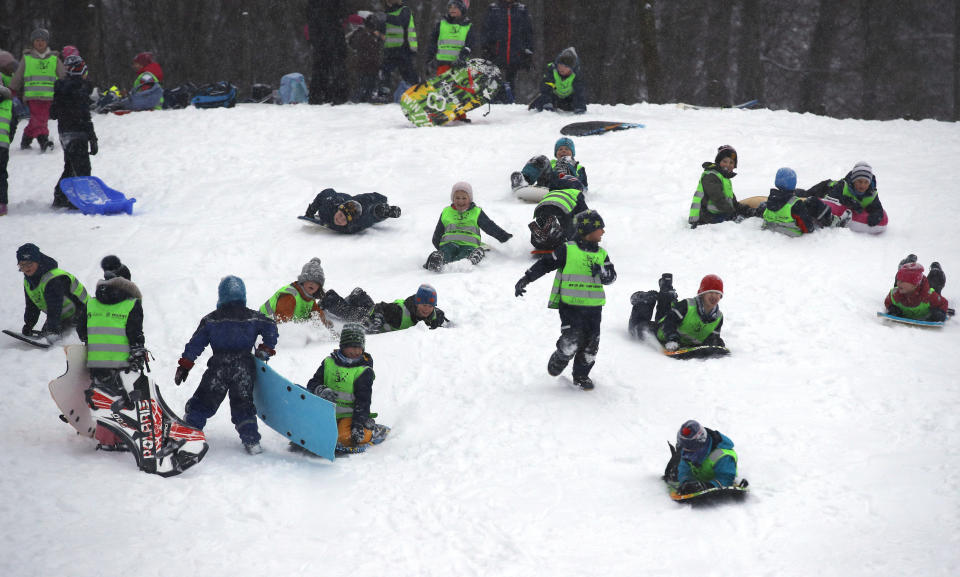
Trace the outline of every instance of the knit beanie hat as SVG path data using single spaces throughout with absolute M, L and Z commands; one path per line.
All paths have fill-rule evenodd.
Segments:
M 339 345 L 340 349 L 348 347 L 359 347 L 364 350 L 365 346 L 365 334 L 362 326 L 357 323 L 347 323 L 341 329 Z
M 318 284 L 322 287 L 324 283 L 325 277 L 320 258 L 314 257 L 303 266 L 301 272 L 297 279 L 298 283 L 302 283 L 310 281 Z
M 582 238 L 591 233 L 600 229 L 605 228 L 603 219 L 597 211 L 592 209 L 578 213 L 575 218 L 576 228 L 578 236 Z
M 37 28 L 32 31 L 30 37 L 30 41 L 32 42 L 38 39 L 42 39 L 49 43 L 50 36 L 49 31 L 43 28 Z
M 556 64 L 562 64 L 573 69 L 575 67 L 578 59 L 576 51 L 573 47 L 568 47 L 559 54 L 556 60 Z
M 728 145 L 723 145 L 718 148 L 718 152 L 715 158 L 715 163 L 718 164 L 724 158 L 730 157 L 734 162 L 734 167 L 738 167 L 738 158 L 736 150 L 732 146 Z
M 88 68 L 83 59 L 78 54 L 74 54 L 64 59 L 64 69 L 69 77 L 70 76 L 82 77 L 87 74 Z
M 713 274 L 709 274 L 704 276 L 700 284 L 697 296 L 701 295 L 708 292 L 716 292 L 723 296 L 723 280 L 718 276 Z
M 153 54 L 150 52 L 141 52 L 136 55 L 132 61 L 141 67 L 145 67 L 154 61 L 153 58 Z
M 18 248 L 16 252 L 17 262 L 29 261 L 30 262 L 39 262 L 42 253 L 36 245 L 31 243 L 26 243 Z
M 338 210 L 342 211 L 348 222 L 351 222 L 360 216 L 363 212 L 362 205 L 357 201 L 351 200 L 338 205 Z
M 102 259 L 100 264 L 104 274 L 104 279 L 108 280 L 115 277 L 121 277 L 131 281 L 131 274 L 128 268 L 124 265 L 123 265 L 118 257 L 114 255 L 108 255 Z
M 464 181 L 461 181 L 454 184 L 451 190 L 451 201 L 453 201 L 454 194 L 459 191 L 466 192 L 471 203 L 474 198 L 472 186 L 468 183 Z
M 570 149 L 572 156 L 576 156 L 575 146 L 571 138 L 565 137 L 561 137 L 555 142 L 554 149 L 554 156 L 557 156 L 557 151 L 561 146 L 565 146 Z
M 850 183 L 858 179 L 862 178 L 872 182 L 874 177 L 872 168 L 866 161 L 858 161 L 850 172 Z
M 896 281 L 909 283 L 918 287 L 922 282 L 923 278 L 924 267 L 916 262 L 909 262 L 900 267 L 896 275 Z
M 245 283 L 238 277 L 230 275 L 222 278 L 218 287 L 218 297 L 217 308 L 229 303 L 235 302 L 239 302 L 245 305 L 246 301 Z
M 421 284 L 415 296 L 415 304 L 428 304 L 433 306 L 437 306 L 437 292 L 435 288 L 428 284 Z
M 66 46 L 65 45 L 61 51 L 61 56 L 65 59 L 75 55 L 80 56 L 79 50 L 75 46 L 71 45 Z
M 775 179 L 775 187 L 780 190 L 785 191 L 792 191 L 796 189 L 797 176 L 794 170 L 788 167 L 783 167 L 777 171 Z
M 706 457 L 706 451 L 709 446 L 709 439 L 706 431 L 696 420 L 687 420 L 679 429 L 677 435 L 677 448 L 680 452 L 683 459 L 698 464 Z

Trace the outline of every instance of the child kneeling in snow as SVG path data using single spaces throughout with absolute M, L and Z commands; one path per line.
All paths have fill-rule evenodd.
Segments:
M 884 303 L 888 314 L 899 317 L 927 321 L 941 322 L 946 320 L 948 305 L 948 301 L 940 295 L 945 283 L 945 276 L 938 261 L 931 264 L 929 276 L 924 275 L 924 267 L 916 262 L 917 257 L 911 254 L 901 263 L 895 278 L 895 285 L 886 296 Z
M 629 325 L 629 332 L 636 337 L 642 339 L 646 331 L 655 331 L 656 337 L 667 351 L 676 351 L 679 347 L 708 346 L 726 346 L 720 335 L 723 322 L 723 316 L 718 305 L 723 296 L 723 282 L 717 275 L 709 274 L 703 277 L 696 297 L 677 301 L 677 294 L 672 285 L 672 274 L 664 273 L 659 281 L 660 291 L 637 291 L 631 297 L 632 310 Z M 654 310 L 656 305 L 656 320 L 651 320 Z
M 501 228 L 487 216 L 485 212 L 473 202 L 473 188 L 468 182 L 459 182 L 453 185 L 451 192 L 452 204 L 444 208 L 435 228 L 432 243 L 437 250 L 430 254 L 424 267 L 440 273 L 444 264 L 467 258 L 475 265 L 483 259 L 485 252 L 481 245 L 481 230 L 492 236 L 503 244 L 513 237 Z

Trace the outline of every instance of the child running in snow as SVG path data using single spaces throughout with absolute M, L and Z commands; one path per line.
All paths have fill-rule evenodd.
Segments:
M 938 261 L 931 263 L 929 275 L 924 275 L 924 267 L 918 263 L 916 255 L 911 254 L 900 263 L 895 279 L 895 285 L 886 296 L 884 303 L 887 313 L 894 316 L 918 320 L 941 322 L 946 320 L 948 308 L 948 301 L 940 295 L 945 283 L 945 275 Z
M 488 233 L 503 244 L 513 237 L 501 228 L 487 216 L 485 212 L 473 202 L 473 189 L 469 183 L 461 181 L 453 185 L 451 192 L 451 205 L 444 208 L 436 225 L 432 240 L 433 245 L 437 250 L 430 254 L 423 268 L 437 272 L 441 271 L 444 264 L 467 258 L 476 266 L 483 258 L 486 252 L 482 247 L 480 232 Z
M 665 272 L 659 282 L 659 291 L 637 291 L 631 297 L 632 310 L 629 325 L 629 332 L 636 337 L 642 339 L 647 331 L 654 331 L 659 342 L 670 352 L 683 348 L 698 346 L 726 346 L 720 335 L 723 322 L 723 316 L 718 305 L 723 296 L 723 282 L 717 275 L 709 274 L 703 277 L 696 297 L 678 301 L 672 282 L 673 275 Z M 650 320 L 656 305 L 655 321 Z
M 561 335 L 548 362 L 548 374 L 558 376 L 573 358 L 573 384 L 584 390 L 594 389 L 594 385 L 588 374 L 594 365 L 599 346 L 601 314 L 605 299 L 603 286 L 611 284 L 616 280 L 617 274 L 605 250 L 599 247 L 599 243 L 605 232 L 603 219 L 596 210 L 588 210 L 578 214 L 576 218 L 577 240 L 562 244 L 550 254 L 542 257 L 527 270 L 515 286 L 515 297 L 524 295 L 526 286 L 550 271 L 557 271 L 547 307 L 558 309 L 561 321 Z
M 275 352 L 278 334 L 275 322 L 261 313 L 246 307 L 246 294 L 244 282 L 236 276 L 226 276 L 219 283 L 217 309 L 203 318 L 185 348 L 179 361 L 174 381 L 177 386 L 185 381 L 196 360 L 209 344 L 213 352 L 197 390 L 186 404 L 184 422 L 202 431 L 208 419 L 213 416 L 229 392 L 231 418 L 247 453 L 254 455 L 262 452 L 253 395 L 255 369 L 254 356 L 266 362 Z M 256 349 L 255 355 L 251 354 L 258 335 L 263 339 Z

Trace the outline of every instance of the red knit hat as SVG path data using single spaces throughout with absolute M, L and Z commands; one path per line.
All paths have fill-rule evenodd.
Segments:
M 896 281 L 909 283 L 918 287 L 922 282 L 923 278 L 924 267 L 916 262 L 908 262 L 899 269 L 896 275 Z
M 701 281 L 697 296 L 701 295 L 707 292 L 716 292 L 723 296 L 723 281 L 719 276 L 712 274 L 707 274 Z
M 150 52 L 141 52 L 134 57 L 134 62 L 141 67 L 145 67 L 149 64 L 153 62 L 153 54 Z

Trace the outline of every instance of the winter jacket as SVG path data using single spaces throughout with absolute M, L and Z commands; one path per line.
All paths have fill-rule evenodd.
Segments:
M 417 52 L 418 46 L 417 36 L 414 22 L 410 8 L 402 3 L 398 5 L 386 7 L 386 17 L 380 32 L 385 34 L 384 51 L 384 57 L 388 58 L 400 55 L 408 56 Z
M 567 261 L 567 244 L 561 244 L 551 254 L 543 256 L 525 271 L 524 276 L 528 282 L 532 282 L 544 275 L 555 270 L 563 270 Z M 599 277 L 600 284 L 607 285 L 612 284 L 618 277 L 614 266 L 607 254 L 602 265 L 603 272 Z M 598 243 L 593 243 L 580 239 L 576 241 L 576 245 L 580 250 L 592 253 L 596 253 L 599 249 Z M 551 304 L 550 308 L 595 308 L 593 307 L 583 307 L 560 301 L 557 307 Z
M 764 227 L 789 234 L 793 232 L 778 230 L 777 225 L 769 220 L 767 211 L 774 212 L 780 211 L 790 200 L 796 198 L 791 208 L 790 213 L 793 219 L 793 223 L 787 223 L 787 228 L 795 230 L 799 234 L 804 234 L 812 232 L 819 226 L 828 226 L 832 221 L 832 211 L 817 197 L 797 198 L 796 191 L 786 191 L 778 189 L 771 189 L 766 202 L 763 217 L 765 221 Z
M 698 190 L 695 194 L 695 200 L 700 197 L 699 218 L 695 221 L 692 213 L 690 217 L 690 224 L 713 224 L 734 219 L 740 211 L 740 207 L 735 195 L 732 191 L 732 183 L 730 188 L 731 196 L 727 196 L 724 190 L 724 178 L 729 181 L 736 176 L 735 171 L 725 175 L 720 167 L 714 162 L 704 162 L 702 166 L 703 170 L 699 183 Z M 713 210 L 708 210 L 706 206 L 711 206 Z
M 145 72 L 152 74 L 156 79 L 158 83 L 163 84 L 163 71 L 161 66 L 156 62 L 151 62 L 138 70 L 137 75 L 138 77 Z
M 319 192 L 309 207 L 311 212 L 315 213 L 315 217 L 327 228 L 338 232 L 350 234 L 361 231 L 388 217 L 378 216 L 376 206 L 380 204 L 387 204 L 388 200 L 386 196 L 376 192 L 353 195 L 338 192 L 333 189 L 329 188 Z M 343 227 L 334 223 L 334 216 L 339 209 L 340 205 L 351 200 L 359 202 L 362 208 L 360 216 L 350 221 Z
M 350 34 L 347 39 L 347 43 L 350 48 L 356 55 L 356 70 L 359 75 L 376 75 L 381 67 L 380 57 L 382 42 L 371 30 L 365 27 L 360 27 Z
M 507 242 L 513 235 L 506 232 L 487 216 L 485 212 L 481 209 L 477 220 L 477 224 L 482 231 L 492 236 L 501 243 Z M 433 246 L 438 249 L 445 230 L 441 217 L 437 223 L 432 239 Z M 465 213 L 477 206 L 471 202 L 469 209 L 460 213 Z
M 699 345 L 716 346 L 726 346 L 720 335 L 723 323 L 722 314 L 718 305 L 710 314 L 703 311 L 702 300 L 699 296 L 694 299 L 697 306 L 693 314 L 697 315 L 701 323 L 706 324 L 714 322 L 719 318 L 719 322 L 710 335 L 701 343 L 690 342 L 680 334 L 679 328 L 689 309 L 687 299 L 675 302 L 668 313 L 661 319 L 657 319 L 661 326 L 657 333 L 658 339 L 662 343 L 673 341 L 683 346 Z
M 697 480 L 718 487 L 732 487 L 735 483 L 737 472 L 737 459 L 732 455 L 719 452 L 725 450 L 733 452 L 734 444 L 731 439 L 717 431 L 707 428 L 709 446 L 705 462 L 698 467 L 692 466 L 690 461 L 681 458 L 678 467 L 678 476 L 677 480 L 680 485 L 687 481 Z M 707 460 L 713 461 L 712 474 L 707 475 L 703 466 Z
M 276 304 L 273 308 L 273 318 L 278 323 L 307 320 L 311 318 L 317 318 L 327 327 L 333 326 L 326 318 L 324 311 L 319 302 L 315 297 L 306 293 L 298 281 L 294 281 L 282 289 L 291 288 L 297 292 L 304 301 L 312 301 L 312 307 L 307 318 L 296 317 L 295 315 L 297 300 L 292 294 L 282 293 L 278 298 Z M 322 294 L 322 286 L 319 292 Z M 265 313 L 269 317 L 269 313 Z
M 580 61 L 573 48 L 567 48 L 557 55 L 557 59 L 547 64 L 540 87 L 540 95 L 537 100 L 536 106 L 540 111 L 547 102 L 552 103 L 557 108 L 583 113 L 586 109 L 586 82 L 580 67 Z M 572 68 L 572 93 L 567 96 L 557 93 L 558 89 L 557 82 L 558 78 L 562 81 L 566 79 L 559 76 L 556 66 L 556 61 L 567 51 L 571 51 L 576 58 L 575 64 Z
M 93 89 L 91 84 L 87 80 L 74 76 L 68 76 L 55 82 L 54 98 L 50 111 L 50 118 L 58 121 L 58 132 L 62 135 L 74 133 L 85 135 L 89 140 L 97 140 L 91 118 L 90 109 L 90 95 Z
M 470 58 L 477 54 L 478 35 L 469 17 L 463 17 L 460 22 L 454 23 L 462 27 L 469 27 L 466 37 L 464 45 L 460 52 L 459 56 L 465 58 Z M 436 25 L 432 34 L 427 53 L 429 59 L 437 61 L 439 65 L 450 65 L 454 61 L 443 61 L 438 59 L 438 47 L 441 25 L 445 20 L 441 19 Z
M 373 306 L 370 317 L 381 317 L 383 321 L 380 328 L 376 328 L 371 332 L 388 332 L 412 327 L 421 321 L 432 330 L 441 326 L 446 319 L 442 310 L 436 307 L 429 317 L 422 318 L 417 315 L 417 307 L 414 294 L 401 301 L 395 302 L 380 302 Z
M 18 67 L 11 80 L 10 88 L 18 94 L 22 96 L 24 92 L 24 76 L 27 58 L 30 57 L 41 60 L 47 58 L 51 55 L 59 55 L 59 51 L 54 51 L 47 48 L 42 54 L 31 48 L 23 51 L 23 58 L 20 59 Z M 65 75 L 65 71 L 63 64 L 57 57 L 55 74 L 57 79 L 62 79 Z
M 931 289 L 926 275 L 923 275 L 921 283 L 914 292 L 908 295 L 901 294 L 895 286 L 885 296 L 884 305 L 889 313 L 893 306 L 900 310 L 894 309 L 895 316 L 902 316 L 908 318 L 913 318 L 907 309 L 920 306 L 925 303 L 929 305 L 931 311 L 936 310 L 942 311 L 945 318 L 948 307 L 948 301 L 937 292 Z M 928 320 L 929 314 L 924 317 L 915 320 Z
M 329 388 L 337 390 L 335 384 L 326 381 L 325 376 L 326 364 L 331 363 L 338 367 L 347 369 L 361 367 L 367 367 L 353 380 L 352 389 L 352 413 L 351 418 L 355 421 L 365 422 L 370 416 L 370 408 L 372 400 L 372 388 L 375 377 L 372 357 L 365 351 L 359 358 L 353 359 L 345 356 L 338 348 L 324 359 L 319 367 L 307 384 L 307 389 L 316 395 L 322 388 Z M 339 413 L 337 418 L 342 418 Z
M 510 3 L 501 1 L 490 4 L 486 15 L 484 29 L 484 56 L 502 68 L 529 68 L 534 48 L 532 24 L 527 8 L 523 3 Z
M 60 275 L 49 280 L 44 288 L 43 295 L 47 307 L 46 312 L 46 319 L 42 328 L 43 333 L 58 333 L 63 330 L 61 317 L 64 298 L 68 298 L 73 304 L 75 311 L 73 319 L 77 318 L 76 314 L 83 308 L 86 298 L 80 298 L 71 291 L 72 282 L 69 276 Z M 38 268 L 34 275 L 24 277 L 27 284 L 31 289 L 35 289 L 39 286 L 44 275 L 58 267 L 57 261 L 43 253 L 38 253 Z M 41 310 L 31 299 L 24 288 L 25 308 L 23 318 L 24 324 L 32 328 L 38 321 Z
M 213 355 L 246 353 L 251 354 L 258 335 L 262 338 L 263 344 L 271 349 L 275 348 L 278 338 L 278 332 L 275 322 L 261 313 L 247 308 L 243 302 L 229 302 L 221 306 L 203 318 L 180 356 L 194 363 L 203 352 L 207 345 L 211 346 Z
M 575 215 L 589 209 L 585 201 L 585 195 L 582 191 L 578 191 L 574 207 L 569 212 L 557 206 L 549 203 L 542 200 L 534 210 L 534 217 L 539 225 L 543 225 L 551 216 L 556 216 L 562 228 L 567 239 L 574 239 L 576 234 L 575 219 Z
M 852 170 L 842 179 L 837 181 L 829 180 L 824 180 L 807 190 L 808 196 L 815 196 L 822 199 L 827 198 L 841 204 L 855 213 L 865 212 L 878 223 L 882 218 L 884 211 L 877 192 L 875 177 L 871 180 L 871 184 L 864 193 L 857 193 L 853 185 Z
M 97 283 L 95 296 L 96 300 L 105 305 L 114 305 L 131 298 L 138 299 L 129 314 L 125 328 L 127 337 L 130 347 L 143 347 L 145 340 L 143 329 L 143 310 L 141 302 L 142 295 L 136 284 L 122 277 L 115 277 L 108 280 L 102 280 Z M 85 306 L 78 318 L 77 331 L 78 335 L 82 341 L 87 342 L 87 312 Z

